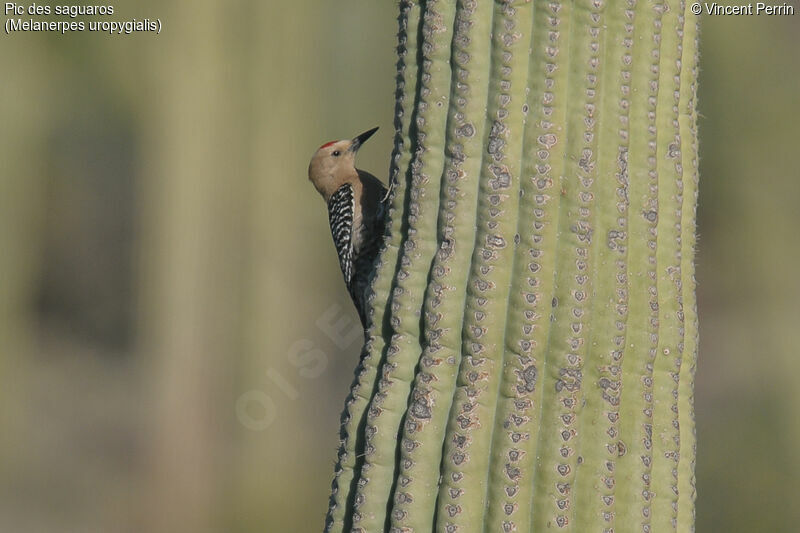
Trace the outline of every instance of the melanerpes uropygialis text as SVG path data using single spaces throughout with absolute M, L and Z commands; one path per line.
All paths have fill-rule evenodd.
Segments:
M 384 236 L 387 189 L 376 177 L 355 167 L 355 157 L 362 144 L 378 130 L 377 126 L 351 139 L 328 142 L 320 147 L 312 157 L 309 167 L 309 179 L 327 203 L 331 232 L 346 285 L 360 317 L 362 325 L 366 326 L 367 303 L 366 298 L 371 273 Z

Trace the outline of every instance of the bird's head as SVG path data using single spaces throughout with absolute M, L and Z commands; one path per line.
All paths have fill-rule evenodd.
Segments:
M 320 146 L 313 156 L 309 165 L 309 179 L 327 202 L 331 195 L 340 187 L 349 180 L 357 178 L 357 173 L 354 160 L 357 152 L 364 142 L 379 129 L 375 127 L 351 139 L 332 141 Z

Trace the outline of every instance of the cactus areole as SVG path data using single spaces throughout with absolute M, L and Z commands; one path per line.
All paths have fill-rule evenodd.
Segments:
M 693 262 L 697 184 L 696 86 L 698 19 L 683 0 L 622 0 L 531 1 L 429 0 L 400 2 L 395 145 L 391 164 L 392 194 L 385 240 L 372 281 L 366 341 L 341 421 L 341 439 L 325 530 L 329 532 L 642 532 L 693 531 L 695 510 L 693 385 L 698 345 Z

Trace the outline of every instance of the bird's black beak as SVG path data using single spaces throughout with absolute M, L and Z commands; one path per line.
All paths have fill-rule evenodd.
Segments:
M 353 152 L 357 152 L 363 143 L 371 137 L 379 128 L 375 127 L 359 135 L 353 139 L 349 151 Z

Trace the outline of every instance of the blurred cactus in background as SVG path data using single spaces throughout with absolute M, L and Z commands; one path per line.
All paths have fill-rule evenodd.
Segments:
M 343 415 L 341 444 L 325 531 L 541 531 L 551 528 L 573 531 L 690 531 L 694 529 L 695 459 L 693 392 L 697 342 L 694 266 L 697 153 L 695 98 L 697 71 L 697 20 L 680 1 L 590 0 L 563 3 L 429 0 L 401 3 L 395 148 L 391 175 L 395 184 L 391 222 L 375 280 L 371 324 L 356 378 Z

